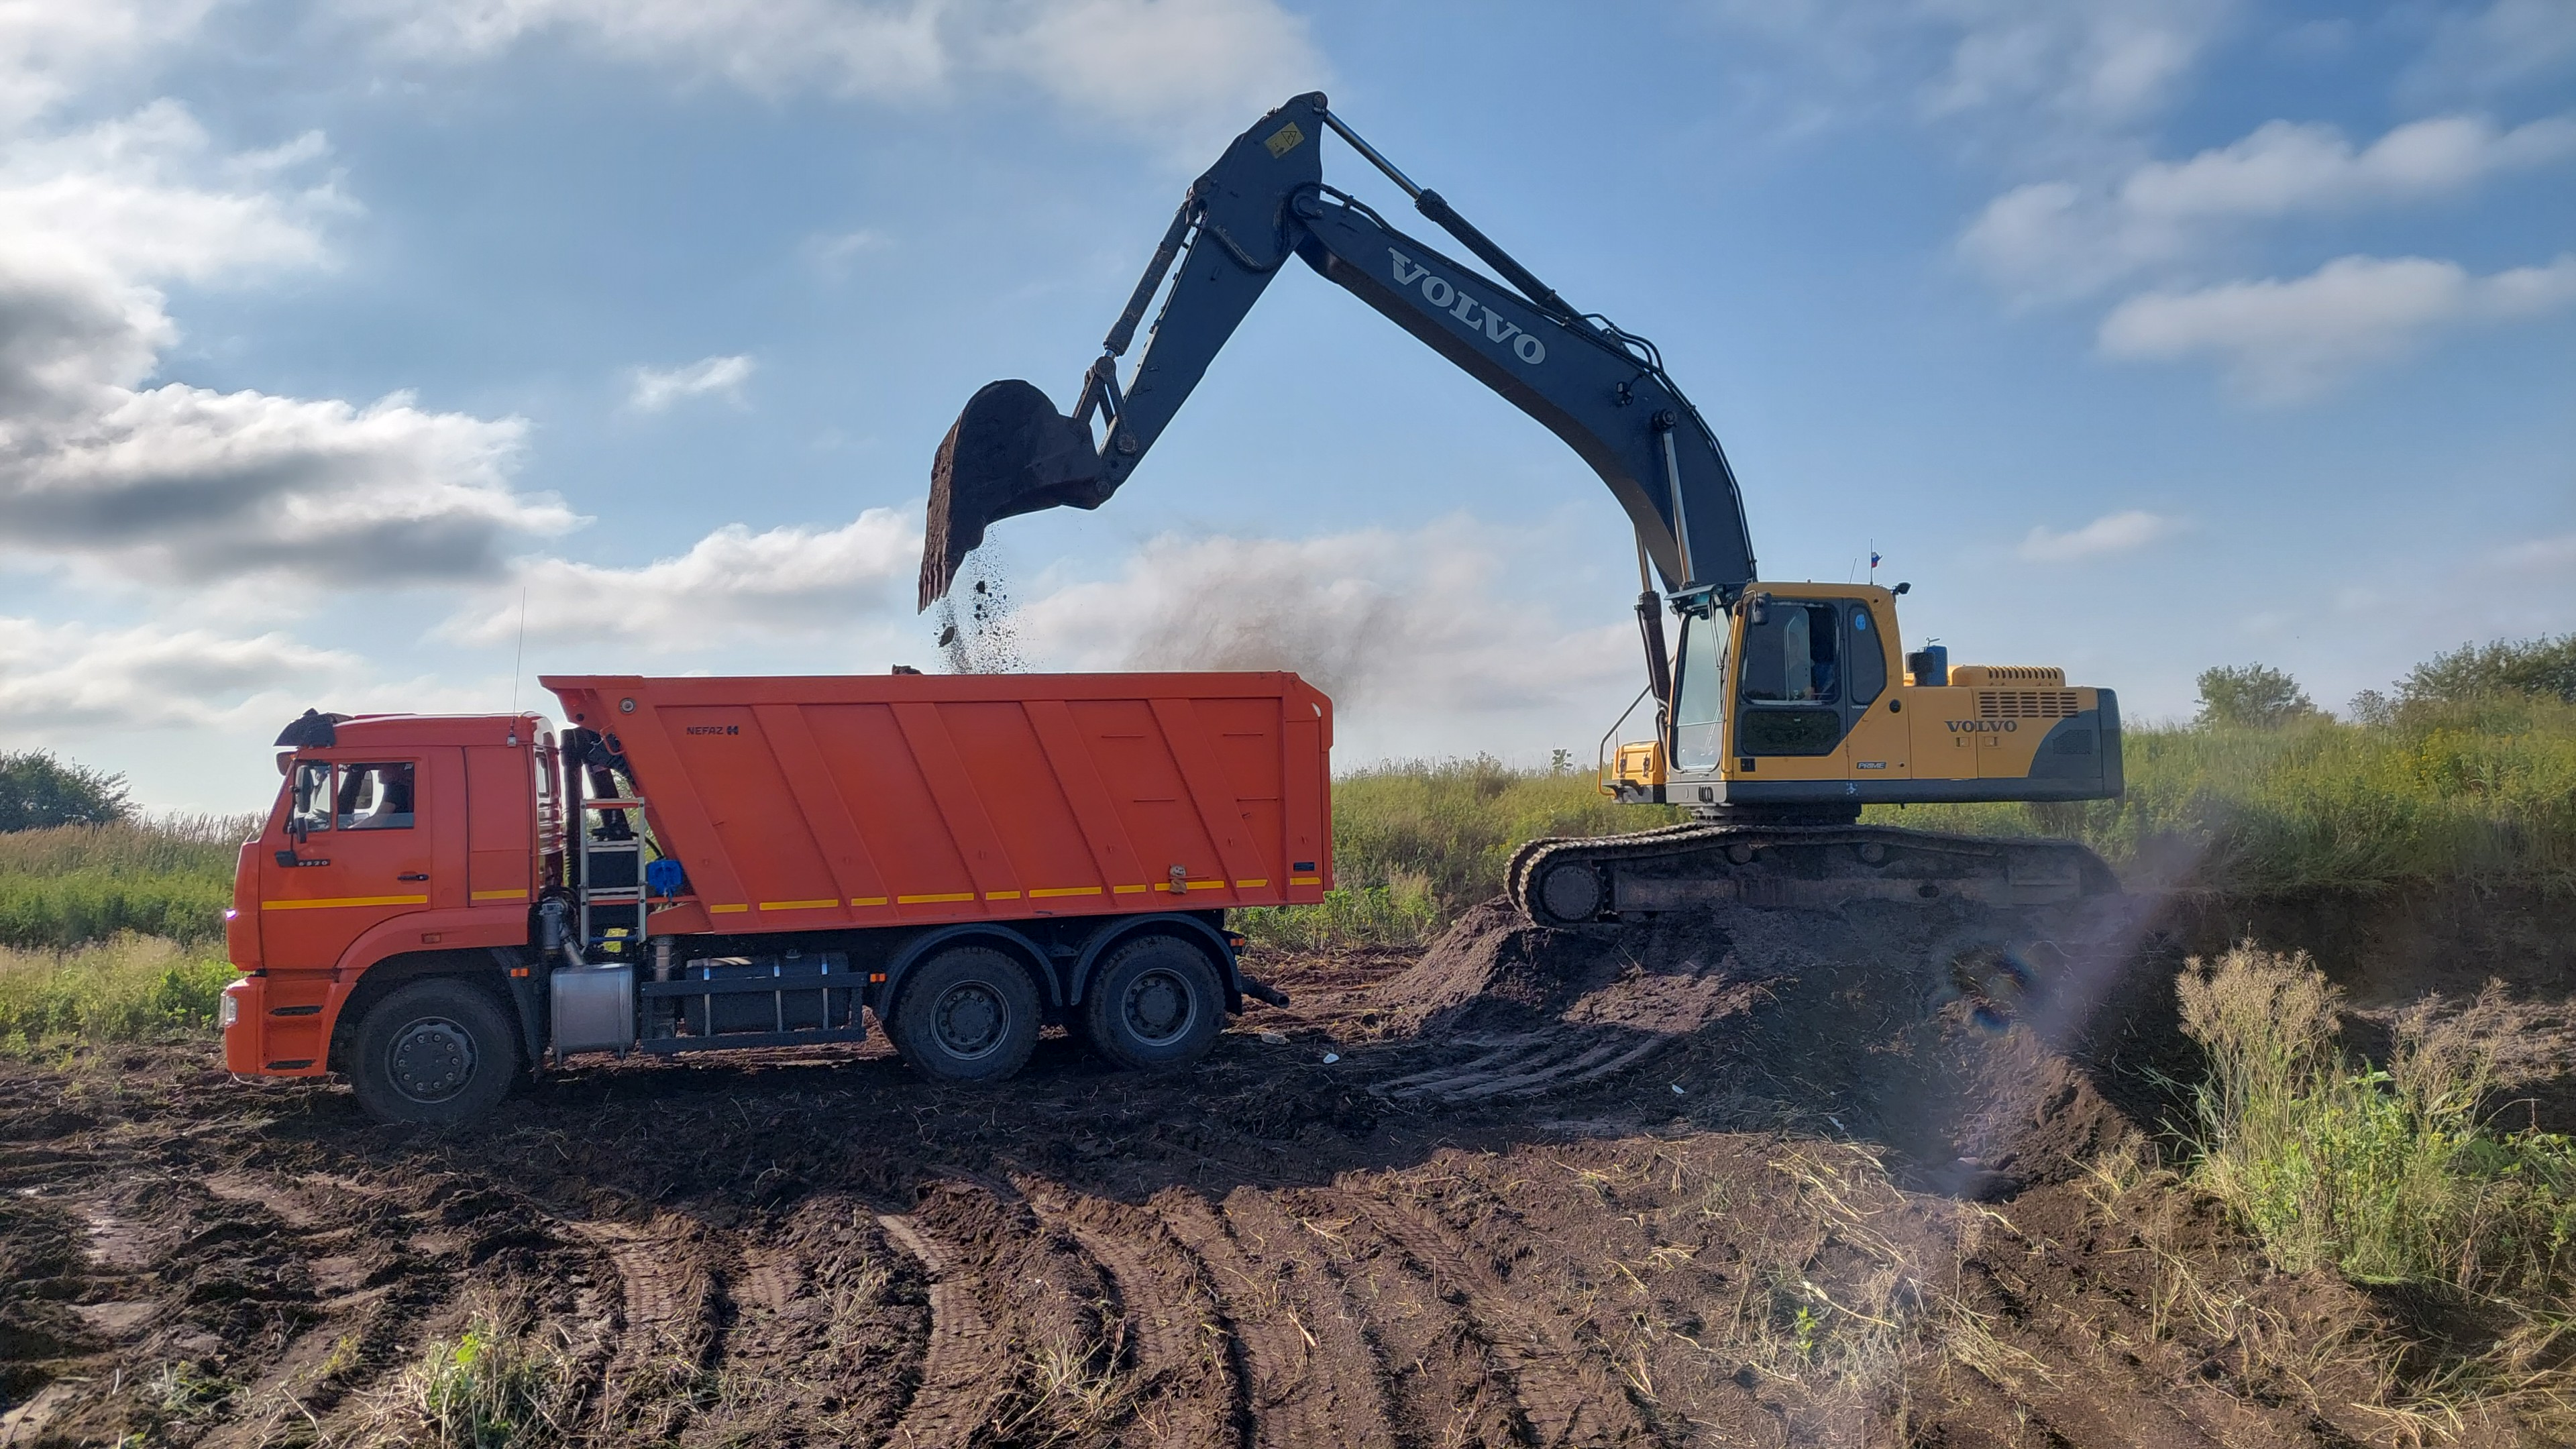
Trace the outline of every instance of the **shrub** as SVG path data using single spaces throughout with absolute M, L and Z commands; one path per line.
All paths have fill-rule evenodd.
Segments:
M 94 771 L 57 759 L 50 751 L 33 750 L 0 755 L 0 833 L 75 824 L 102 825 L 124 820 L 132 813 L 123 776 Z
M 2289 674 L 2258 664 L 2212 667 L 2198 675 L 2199 710 L 2196 722 L 2206 727 L 2271 729 L 2317 717 L 2320 711 Z
M 2465 644 L 2416 666 L 2395 688 L 2404 702 L 2461 702 L 2501 695 L 2543 696 L 2576 705 L 2576 632 L 2551 638 L 2546 636 L 2523 641 L 2494 641 L 2484 645 Z

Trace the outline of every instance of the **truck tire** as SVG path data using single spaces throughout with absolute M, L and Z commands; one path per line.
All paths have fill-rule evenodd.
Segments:
M 1223 1027 L 1226 1000 L 1216 971 L 1205 951 L 1173 936 L 1154 934 L 1123 944 L 1110 953 L 1085 990 L 1083 1010 L 1089 1046 L 1118 1066 L 1141 1071 L 1173 1071 L 1195 1062 L 1211 1049 Z
M 517 1027 L 492 994 L 466 981 L 432 976 L 401 985 L 369 1009 L 358 1027 L 350 1073 L 359 1103 L 376 1120 L 387 1123 L 447 1126 L 465 1123 L 493 1109 L 510 1090 L 521 1066 Z
M 1040 1035 L 1041 1010 L 1037 989 L 1020 963 L 1000 950 L 982 946 L 958 946 L 942 951 L 913 970 L 903 983 L 887 1032 L 909 1066 L 929 1080 L 949 1082 L 996 1081 L 1013 1075 L 1028 1062 Z

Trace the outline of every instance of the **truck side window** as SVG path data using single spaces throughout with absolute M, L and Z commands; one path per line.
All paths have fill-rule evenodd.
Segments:
M 414 765 L 410 762 L 354 764 L 343 766 L 337 801 L 337 826 L 341 829 L 408 829 L 414 826 Z
M 331 765 L 325 763 L 298 763 L 295 772 L 289 810 L 289 828 L 301 834 L 331 829 L 330 794 Z
M 1706 770 L 1718 767 L 1724 748 L 1722 726 L 1724 658 L 1724 620 L 1716 616 L 1685 615 L 1679 651 L 1681 663 L 1674 710 L 1673 768 L 1680 770 Z
M 1887 680 L 1885 644 L 1877 630 L 1872 610 L 1867 603 L 1856 603 L 1851 607 L 1850 620 L 1851 633 L 1848 664 L 1850 696 L 1855 705 L 1865 706 L 1873 702 L 1884 690 Z

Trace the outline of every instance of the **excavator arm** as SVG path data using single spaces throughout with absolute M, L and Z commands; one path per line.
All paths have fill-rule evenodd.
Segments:
M 1055 506 L 1098 507 L 1131 475 L 1275 275 L 1293 257 L 1346 289 L 1558 435 L 1604 480 L 1633 522 L 1641 553 L 1668 593 L 1708 591 L 1728 603 L 1756 577 L 1740 492 L 1717 438 L 1666 374 L 1651 343 L 1574 309 L 1447 206 L 1437 193 L 1417 188 L 1330 112 L 1322 93 L 1294 97 L 1243 134 L 1192 187 L 1085 379 L 1070 418 L 1028 382 L 996 382 L 976 393 L 941 446 L 935 466 L 919 598 L 924 609 L 947 592 L 959 563 L 996 519 Z M 1364 203 L 1322 182 L 1319 150 L 1325 129 L 1338 133 L 1412 196 L 1417 208 L 1509 281 L 1499 283 L 1395 228 Z M 1170 286 L 1141 360 L 1122 386 L 1118 363 L 1165 280 Z M 1652 667 L 1662 665 L 1660 603 L 1649 589 L 1639 602 Z M 1106 425 L 1095 447 L 1094 416 Z

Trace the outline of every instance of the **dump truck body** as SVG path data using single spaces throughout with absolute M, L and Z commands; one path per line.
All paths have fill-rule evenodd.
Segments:
M 661 1052 L 857 1040 L 869 1007 L 914 1064 L 939 1077 L 1008 1075 L 1042 1020 L 1066 1022 L 1126 1065 L 1176 1065 L 1212 1040 L 1217 1016 L 1264 990 L 1236 970 L 1223 909 L 1320 901 L 1330 885 L 1329 700 L 1291 674 L 756 678 L 548 677 L 568 721 L 558 733 L 541 716 L 305 718 L 281 737 L 283 785 L 259 838 L 243 846 L 227 937 L 240 979 L 225 1005 L 227 1065 L 245 1075 L 349 1074 L 378 1115 L 445 1121 L 497 1051 L 528 1067 L 585 1050 Z M 474 1017 L 487 1002 L 510 1039 L 481 1042 Z

